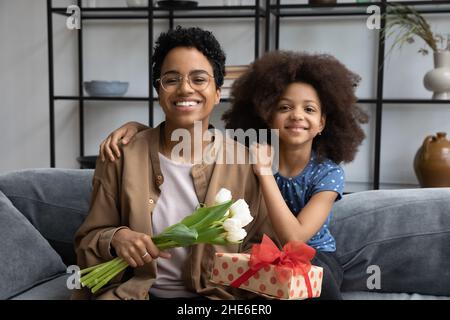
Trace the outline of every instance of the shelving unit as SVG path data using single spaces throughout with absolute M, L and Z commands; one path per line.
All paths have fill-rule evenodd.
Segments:
M 230 19 L 253 19 L 255 34 L 254 57 L 259 57 L 261 53 L 274 49 L 280 49 L 280 28 L 283 22 L 283 18 L 295 18 L 316 17 L 326 19 L 332 17 L 358 16 L 362 17 L 367 16 L 366 10 L 368 6 L 375 5 L 379 6 L 383 15 L 387 11 L 387 4 L 395 4 L 399 3 L 414 6 L 420 13 L 435 14 L 450 14 L 450 1 L 380 1 L 365 3 L 339 3 L 332 5 L 313 6 L 306 4 L 284 4 L 279 0 L 255 0 L 254 5 L 246 6 L 199 6 L 194 8 L 169 10 L 150 5 L 144 8 L 114 7 L 82 8 L 80 0 L 76 1 L 81 10 L 81 29 L 77 30 L 78 40 L 78 95 L 55 95 L 54 91 L 53 60 L 53 23 L 52 14 L 66 15 L 66 8 L 52 8 L 52 0 L 47 0 L 48 38 L 49 58 L 49 94 L 50 102 L 49 106 L 50 122 L 50 166 L 55 167 L 55 118 L 54 105 L 56 100 L 73 100 L 79 102 L 79 124 L 80 156 L 84 156 L 84 101 L 112 100 L 117 101 L 143 101 L 148 103 L 148 124 L 153 126 L 154 122 L 153 113 L 153 105 L 156 99 L 153 95 L 151 64 L 151 60 L 153 45 L 153 21 L 158 20 L 168 21 L 169 29 L 173 28 L 177 19 Z M 148 95 L 140 97 L 99 97 L 85 96 L 83 92 L 83 20 L 107 20 L 117 20 L 138 19 L 147 21 L 148 35 Z M 356 190 L 404 187 L 413 187 L 410 185 L 386 184 L 380 183 L 381 146 L 383 109 L 390 104 L 415 104 L 436 104 L 450 105 L 450 101 L 423 99 L 388 98 L 383 95 L 385 46 L 381 39 L 379 30 L 378 32 L 377 55 L 376 92 L 375 97 L 360 99 L 359 103 L 373 104 L 375 108 L 375 127 L 374 150 L 373 181 L 365 183 L 354 183 Z M 260 44 L 260 35 L 264 36 L 264 43 Z M 259 25 L 264 20 L 264 27 L 262 31 Z M 275 35 L 273 40 L 271 36 L 273 30 Z M 383 19 L 380 26 L 384 27 Z M 271 47 L 271 40 L 275 43 Z M 228 98 L 222 101 L 229 102 Z
M 266 18 L 266 13 L 259 0 L 255 0 L 254 5 L 238 6 L 201 6 L 190 8 L 181 8 L 167 9 L 152 5 L 151 0 L 148 7 L 82 7 L 82 0 L 77 0 L 77 5 L 81 10 L 81 28 L 77 30 L 78 54 L 78 95 L 55 95 L 54 90 L 54 70 L 53 47 L 53 14 L 69 16 L 66 12 L 67 8 L 52 6 L 52 0 L 47 0 L 48 47 L 49 57 L 49 108 L 50 130 L 50 166 L 55 167 L 56 160 L 55 155 L 55 100 L 78 100 L 79 130 L 80 147 L 79 152 L 80 157 L 85 156 L 84 121 L 84 102 L 89 100 L 104 101 L 148 101 L 148 125 L 153 126 L 154 122 L 153 106 L 156 99 L 153 95 L 151 62 L 153 50 L 153 21 L 158 20 L 168 21 L 170 30 L 174 28 L 174 24 L 177 19 L 231 19 L 254 19 L 255 40 L 254 53 L 255 58 L 260 57 L 260 20 Z M 83 21 L 88 20 L 133 20 L 147 20 L 148 48 L 148 95 L 141 97 L 121 97 L 85 96 L 83 89 Z M 228 102 L 228 99 L 222 99 L 223 102 Z
M 420 13 L 433 14 L 445 14 L 450 13 L 450 1 L 374 1 L 366 3 L 344 3 L 317 5 L 313 6 L 306 4 L 282 4 L 280 0 L 267 0 L 267 7 L 271 8 L 265 13 L 269 16 L 265 19 L 270 21 L 269 15 L 274 15 L 275 24 L 275 42 L 274 49 L 282 49 L 279 45 L 281 20 L 286 17 L 321 17 L 356 16 L 367 17 L 367 7 L 373 5 L 379 6 L 381 15 L 385 15 L 388 5 L 393 4 L 400 4 L 412 6 Z M 382 132 L 382 124 L 383 106 L 387 104 L 446 104 L 450 105 L 450 101 L 425 99 L 385 99 L 383 93 L 384 71 L 385 44 L 381 38 L 381 31 L 385 25 L 384 18 L 381 21 L 381 27 L 378 33 L 377 74 L 376 97 L 367 99 L 360 99 L 358 103 L 371 103 L 375 104 L 375 136 L 373 178 L 373 183 L 370 189 L 380 189 L 381 138 Z M 382 188 L 393 188 L 403 186 L 396 184 L 383 184 Z M 354 183 L 357 189 L 363 188 L 367 189 L 367 183 Z M 413 187 L 410 185 L 404 185 L 407 187 Z

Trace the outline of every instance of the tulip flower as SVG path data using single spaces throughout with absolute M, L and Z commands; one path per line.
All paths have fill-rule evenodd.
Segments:
M 229 243 L 241 243 L 247 234 L 243 228 L 253 220 L 248 206 L 244 199 L 240 199 L 233 203 L 231 193 L 228 189 L 223 188 L 216 194 L 214 206 L 200 206 L 190 215 L 186 217 L 178 223 L 168 227 L 159 235 L 152 237 L 154 244 L 161 250 L 188 246 L 201 243 L 225 245 Z M 112 260 L 99 265 L 87 268 L 80 271 L 81 277 L 81 284 L 90 288 L 92 293 L 96 292 L 129 266 L 120 256 Z
M 234 231 L 231 231 L 227 233 L 226 240 L 233 243 L 237 243 L 247 236 L 247 232 L 245 231 L 246 230 L 241 228 Z
M 215 204 L 219 204 L 232 200 L 232 196 L 230 191 L 228 189 L 222 188 L 221 188 L 217 194 L 215 198 Z M 225 216 L 228 216 L 230 212 L 227 209 L 227 213 L 226 211 Z
M 221 188 L 217 194 L 215 198 L 215 204 L 219 204 L 232 200 L 232 196 L 231 192 L 227 189 L 223 188 Z
M 253 219 L 250 212 L 248 204 L 242 199 L 238 199 L 230 208 L 231 216 L 235 219 L 241 221 L 241 227 L 243 227 L 249 224 Z
M 228 232 L 235 232 L 243 227 L 240 220 L 233 218 L 228 218 L 230 219 L 226 219 L 223 223 L 223 228 Z

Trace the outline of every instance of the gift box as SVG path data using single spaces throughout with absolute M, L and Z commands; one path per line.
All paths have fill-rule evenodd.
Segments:
M 323 268 L 311 265 L 300 265 L 292 262 L 282 250 L 281 252 L 277 249 L 281 253 L 275 257 L 271 257 L 272 261 L 266 261 L 262 263 L 252 255 L 248 254 L 226 253 L 216 253 L 211 277 L 211 281 L 216 284 L 229 285 L 257 293 L 271 298 L 291 300 L 312 298 L 320 296 L 323 276 Z

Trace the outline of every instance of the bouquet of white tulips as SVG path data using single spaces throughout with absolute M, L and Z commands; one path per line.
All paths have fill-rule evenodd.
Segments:
M 253 220 L 248 206 L 244 199 L 240 199 L 233 203 L 231 193 L 228 189 L 222 188 L 215 197 L 215 204 L 212 206 L 200 206 L 190 215 L 186 217 L 180 222 L 168 227 L 159 235 L 152 237 L 154 244 L 161 250 L 192 245 L 202 243 L 225 245 L 229 243 L 239 243 L 244 239 L 247 234 L 243 228 Z M 81 270 L 80 273 L 82 286 L 90 288 L 92 293 L 95 293 L 121 272 L 129 266 L 121 257 L 116 257 L 115 259 L 98 265 Z

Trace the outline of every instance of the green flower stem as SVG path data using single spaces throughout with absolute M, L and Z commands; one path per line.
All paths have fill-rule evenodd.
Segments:
M 176 243 L 174 240 L 170 239 L 162 239 L 152 238 L 153 243 L 160 249 L 161 249 L 160 246 L 163 246 L 169 243 L 169 244 L 173 244 Z
M 111 264 L 108 269 L 104 269 L 102 273 L 97 275 L 94 277 L 88 280 L 84 285 L 90 288 L 91 288 L 109 276 L 114 269 L 123 262 L 125 261 L 121 259 L 119 260 L 114 262 L 114 264 Z
M 111 270 L 112 269 L 108 269 L 110 270 L 104 271 L 100 274 L 99 274 L 85 282 L 86 283 L 83 283 L 84 286 L 89 288 L 91 289 L 102 280 L 106 278 Z
M 108 273 L 108 271 L 112 269 L 117 265 L 123 261 L 120 257 L 118 257 L 114 259 L 103 265 L 102 267 L 97 270 L 95 270 L 90 273 L 84 277 L 80 279 L 81 283 L 86 286 L 89 286 L 90 283 L 97 281 L 99 278 Z
M 119 263 L 119 264 L 115 266 L 106 273 L 99 278 L 93 283 L 91 283 L 89 287 L 90 287 L 92 291 L 92 288 L 96 286 L 100 283 L 103 283 L 107 278 L 108 280 L 102 286 L 105 284 L 114 277 L 127 267 L 128 267 L 128 265 L 124 260 Z
M 212 244 L 221 245 L 226 245 L 232 243 L 232 242 L 230 242 L 223 237 L 217 237 L 219 238 L 211 239 L 208 243 Z M 235 242 L 237 244 L 242 242 L 242 239 L 241 241 Z
M 104 272 L 104 270 L 108 268 L 108 266 L 112 263 L 114 263 L 114 260 L 113 260 L 106 263 L 102 264 L 102 266 L 91 271 L 84 276 L 80 278 L 81 284 L 86 283 L 91 279 L 96 277 L 100 275 Z
M 92 288 L 91 287 L 91 292 L 94 293 L 95 293 L 100 289 L 118 274 L 122 271 L 127 268 L 128 264 L 124 261 L 123 261 L 118 265 L 114 268 L 115 269 L 110 270 L 109 275 L 102 280 Z
M 157 245 L 158 249 L 163 250 L 165 250 L 174 248 L 178 247 L 182 247 L 183 246 L 173 241 L 167 241 L 163 243 Z
M 221 219 L 210 224 L 210 227 L 221 227 L 226 219 L 229 219 L 229 217 L 225 217 Z
M 111 261 L 107 261 L 107 262 L 102 263 L 98 265 L 93 266 L 88 268 L 83 269 L 80 271 L 80 275 L 82 275 L 90 272 L 105 265 L 109 263 L 111 263 Z
M 82 285 L 86 287 L 92 287 L 92 285 L 98 282 L 98 279 L 102 278 L 106 273 L 107 275 L 107 271 L 108 270 L 104 269 L 99 272 L 94 275 L 93 275 L 89 278 L 85 280 L 81 281 Z

